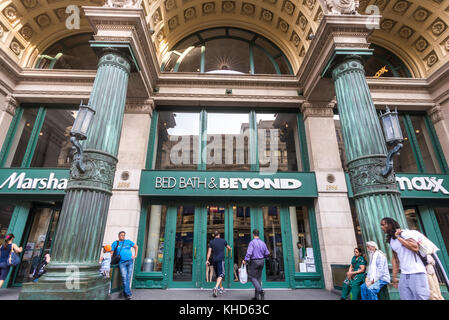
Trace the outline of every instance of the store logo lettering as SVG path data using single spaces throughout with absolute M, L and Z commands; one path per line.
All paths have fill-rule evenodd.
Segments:
M 245 190 L 249 188 L 254 189 L 263 189 L 292 190 L 300 188 L 302 186 L 302 182 L 296 179 L 283 179 L 275 178 L 277 179 L 263 178 L 265 179 L 257 178 L 211 178 L 208 180 L 205 178 L 194 177 L 186 178 L 181 176 L 178 180 L 174 177 L 156 177 L 155 186 L 156 189 L 172 189 L 176 187 L 183 189 L 189 188 L 194 189 L 206 188 L 211 189 L 230 189 L 239 190 L 237 189 Z M 218 180 L 217 183 L 214 181 Z
M 8 188 L 9 189 L 13 188 L 16 185 L 17 190 L 24 189 L 22 190 L 33 189 L 37 189 L 41 190 L 48 189 L 53 189 L 64 190 L 67 186 L 68 179 L 56 179 L 54 173 L 50 173 L 49 178 L 26 178 L 26 173 L 24 172 L 20 173 L 19 175 L 15 172 L 14 172 L 0 185 L 0 189 L 4 189 L 2 188 L 9 183 Z
M 400 190 L 404 190 L 407 188 L 409 190 L 430 191 L 436 193 L 440 191 L 444 194 L 449 194 L 449 193 L 442 185 L 445 179 L 436 179 L 436 177 L 415 177 L 410 180 L 409 178 L 405 177 L 396 177 L 396 181 L 399 183 Z

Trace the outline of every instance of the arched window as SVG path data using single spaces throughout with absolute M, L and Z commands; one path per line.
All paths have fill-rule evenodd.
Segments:
M 366 77 L 398 77 L 411 78 L 412 74 L 411 73 L 401 59 L 393 53 L 386 49 L 377 45 L 372 44 L 372 48 L 374 49 L 373 55 L 368 59 L 365 65 Z
M 201 31 L 191 35 L 181 41 L 173 47 L 171 51 L 167 52 L 164 56 L 161 67 L 161 71 L 178 72 L 200 72 L 205 73 L 209 72 L 255 74 L 293 74 L 291 66 L 287 59 L 280 49 L 267 39 L 255 33 L 236 28 L 224 27 L 220 27 Z
M 40 55 L 35 65 L 35 68 L 44 69 L 70 69 L 93 70 L 97 70 L 97 57 L 90 46 L 89 41 L 92 40 L 92 33 L 84 33 L 65 38 L 55 43 L 46 49 L 43 54 Z

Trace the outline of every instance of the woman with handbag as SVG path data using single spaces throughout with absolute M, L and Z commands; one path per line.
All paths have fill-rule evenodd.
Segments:
M 3 244 L 0 249 L 0 289 L 3 285 L 3 283 L 7 276 L 11 265 L 17 265 L 17 257 L 12 257 L 12 255 L 22 252 L 23 248 L 18 246 L 12 242 L 15 236 L 11 233 L 6 236 Z M 11 261 L 15 259 L 16 261 Z

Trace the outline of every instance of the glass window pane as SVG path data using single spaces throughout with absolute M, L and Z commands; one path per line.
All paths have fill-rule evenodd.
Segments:
M 290 70 L 286 62 L 286 59 L 282 56 L 275 59 L 279 67 L 280 73 L 283 74 L 290 74 Z
M 70 167 L 70 164 L 73 157 L 72 150 L 72 145 L 70 141 L 70 132 L 76 116 L 76 110 L 47 109 L 47 110 L 44 122 L 38 138 L 38 142 L 36 146 L 30 166 L 33 167 Z
M 6 236 L 10 221 L 14 211 L 15 206 L 11 204 L 0 204 L 0 242 L 2 245 Z
M 230 70 L 245 73 L 250 73 L 249 48 L 249 44 L 243 41 L 232 39 L 226 39 L 224 38 L 206 42 L 205 57 L 205 72 L 219 70 Z
M 198 160 L 199 118 L 199 113 L 187 113 L 164 111 L 159 111 L 157 148 L 156 161 L 156 169 L 197 170 Z
M 395 157 L 394 162 L 394 171 L 402 173 L 414 173 L 419 172 L 417 165 L 410 142 L 410 138 L 409 138 L 405 129 L 404 122 L 404 116 L 399 116 L 400 120 L 401 128 L 404 139 L 403 146 L 401 150 L 399 155 Z
M 23 254 L 21 263 L 18 266 L 18 272 L 15 281 L 17 283 L 29 282 L 33 280 L 33 274 L 35 269 L 42 258 L 46 247 L 46 238 L 54 208 L 36 208 L 32 225 L 26 244 L 23 247 Z
M 259 164 L 261 171 L 271 172 L 284 171 L 297 171 L 300 167 L 300 156 L 299 139 L 297 121 L 297 115 L 293 113 L 264 114 L 258 113 L 257 118 L 258 144 Z
M 280 221 L 280 212 L 279 207 L 262 207 L 264 231 L 264 240 L 270 253 L 269 257 L 266 261 L 266 280 L 270 282 L 273 281 L 285 281 L 284 257 L 282 244 L 283 240 Z
M 406 208 L 404 211 L 408 226 L 409 229 L 418 231 L 423 232 L 420 227 L 420 223 L 417 209 L 415 208 Z
M 30 138 L 36 118 L 39 109 L 31 108 L 33 109 L 25 109 L 23 113 L 22 117 L 18 124 L 16 132 L 13 140 L 11 146 L 6 162 L 5 167 L 20 167 L 22 163 Z
M 295 272 L 316 272 L 315 258 L 314 257 L 308 211 L 307 207 L 289 207 L 292 235 L 292 244 L 295 262 Z
M 144 254 L 144 258 L 142 266 L 142 271 L 147 272 L 161 272 L 163 260 L 165 239 L 165 227 L 167 207 L 159 205 L 152 205 L 147 208 L 148 215 L 147 217 L 146 232 L 143 250 Z
M 175 242 L 174 258 L 173 275 L 173 281 L 192 281 L 193 275 L 193 267 L 194 249 L 193 245 L 194 233 L 194 226 L 195 210 L 194 206 L 179 206 L 177 209 L 177 216 Z
M 437 207 L 439 208 L 434 208 L 436 220 L 437 220 L 446 249 L 449 253 L 449 207 Z
M 214 234 L 216 230 L 220 233 L 220 237 L 224 239 L 225 237 L 225 212 L 227 210 L 223 207 L 217 206 L 207 206 L 207 238 L 205 251 L 207 256 L 208 249 L 210 241 L 211 241 L 215 238 Z M 213 265 L 212 256 L 213 258 L 213 251 L 209 260 L 210 264 L 206 266 L 206 282 L 216 282 L 216 276 L 215 271 Z
M 184 58 L 181 63 L 178 70 L 180 72 L 199 72 L 200 70 L 201 58 L 201 47 L 196 47 L 191 50 Z
M 276 70 L 273 64 L 266 54 L 259 48 L 254 46 L 253 49 L 255 74 L 275 74 Z
M 247 250 L 249 244 L 252 239 L 251 220 L 251 216 L 250 207 L 237 206 L 233 206 L 233 260 L 233 270 L 234 268 L 233 276 L 234 282 L 239 282 L 238 273 L 238 269 L 241 265 L 244 258 L 246 254 Z
M 208 169 L 227 170 L 250 170 L 249 151 L 249 113 L 238 114 L 222 113 L 208 113 L 207 118 L 207 156 L 206 161 Z
M 425 167 L 427 173 L 442 173 L 439 169 L 439 165 L 434 150 L 432 140 L 428 131 L 425 124 L 425 116 L 410 116 L 415 134 L 424 163 Z

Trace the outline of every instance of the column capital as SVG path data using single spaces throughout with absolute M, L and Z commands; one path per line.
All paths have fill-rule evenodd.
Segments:
M 152 115 L 152 113 L 155 108 L 155 104 L 153 99 L 149 99 L 145 100 L 127 100 L 126 104 L 125 105 L 125 113 L 130 114 L 148 114 Z
M 336 104 L 336 102 L 337 101 L 333 100 L 329 102 L 314 102 L 312 103 L 307 101 L 305 102 L 301 105 L 300 109 L 303 115 L 304 120 L 305 120 L 309 117 L 324 117 L 329 118 L 334 116 L 333 109 Z
M 18 101 L 11 95 L 9 95 L 5 97 L 4 101 L 5 102 L 0 105 L 0 110 L 6 112 L 12 116 L 14 116 L 16 110 L 19 105 Z
M 439 104 L 437 104 L 427 110 L 427 112 L 431 119 L 433 124 L 435 124 L 443 120 L 444 120 L 444 115 Z

